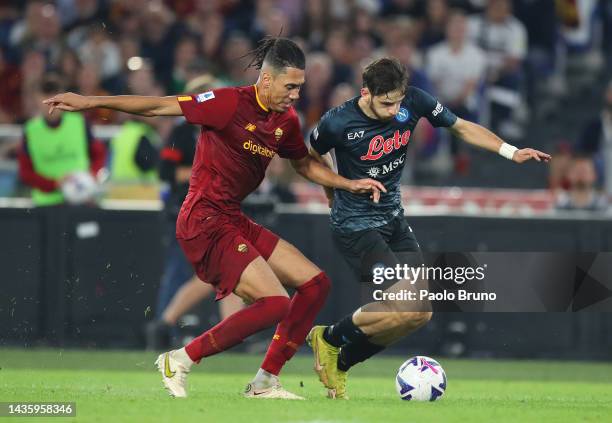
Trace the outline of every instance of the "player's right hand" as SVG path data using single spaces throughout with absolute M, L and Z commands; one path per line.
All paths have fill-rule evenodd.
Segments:
M 65 93 L 59 94 L 43 101 L 43 104 L 49 105 L 49 115 L 56 109 L 67 111 L 77 111 L 84 110 L 89 108 L 87 97 L 76 94 L 74 93 L 69 92 Z
M 370 197 L 374 203 L 378 203 L 380 198 L 381 192 L 387 193 L 387 191 L 383 184 L 378 181 L 368 178 L 364 178 L 366 179 L 352 180 L 350 184 L 349 191 L 355 194 L 371 193 Z

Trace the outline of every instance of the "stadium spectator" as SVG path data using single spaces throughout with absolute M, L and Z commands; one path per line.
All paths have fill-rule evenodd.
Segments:
M 159 154 L 155 146 L 159 137 L 154 128 L 147 122 L 146 118 L 131 117 L 123 123 L 119 131 L 110 141 L 111 157 L 111 163 L 110 168 L 112 181 L 123 183 L 147 183 L 157 181 L 157 173 L 156 169 L 159 161 Z
M 600 194 L 596 188 L 596 184 L 597 178 L 593 158 L 587 155 L 577 155 L 572 159 L 567 176 L 569 183 L 569 190 L 562 192 L 558 198 L 556 206 L 558 210 L 575 210 L 602 211 L 606 209 L 608 205 L 605 197 Z
M 103 0 L 58 0 L 57 5 L 59 14 L 64 30 L 68 33 L 78 28 L 86 28 L 94 24 L 99 24 L 104 21 L 107 11 L 107 1 Z
M 307 2 L 304 8 L 304 14 L 298 23 L 298 34 L 305 39 L 310 46 L 317 50 L 322 49 L 326 39 L 326 35 L 329 35 L 329 29 L 331 26 L 330 2 L 323 0 L 312 0 Z
M 376 26 L 377 22 L 376 17 L 378 10 L 378 5 L 374 2 L 361 1 L 363 2 L 356 2 L 356 4 L 352 11 L 352 15 L 350 18 L 350 22 L 352 22 L 351 30 L 354 34 L 365 35 L 373 41 L 376 47 L 380 46 L 382 40 L 378 33 Z
M 49 63 L 57 63 L 64 47 L 64 43 L 62 39 L 61 27 L 56 7 L 51 3 L 42 3 L 40 7 L 34 7 L 32 16 L 27 19 L 27 28 L 23 38 L 21 38 L 17 45 L 24 51 L 36 50 L 42 52 Z
M 406 15 L 416 19 L 419 19 L 423 17 L 425 13 L 424 6 L 424 2 L 417 0 L 388 0 L 384 5 L 381 14 L 384 17 L 389 16 Z
M 19 17 L 19 13 L 18 6 L 11 1 L 0 1 L 0 47 L 5 48 L 9 47 L 10 43 L 10 36 L 13 26 Z
M 316 123 L 322 114 L 327 110 L 328 102 L 328 97 L 331 91 L 331 84 L 333 68 L 332 62 L 328 55 L 324 53 L 312 53 L 309 58 L 306 68 L 306 77 L 308 81 L 304 88 L 304 91 L 300 99 L 299 104 L 304 114 L 305 126 L 309 127 Z
M 345 82 L 340 84 L 336 85 L 330 95 L 329 106 L 331 108 L 337 107 L 354 96 L 356 90 L 354 86 Z
M 561 191 L 569 190 L 570 184 L 568 178 L 569 170 L 573 157 L 573 151 L 571 143 L 566 140 L 560 140 L 555 142 L 555 149 L 553 152 L 554 160 L 550 161 L 549 172 L 549 187 L 554 196 L 558 196 Z
M 214 61 L 216 57 L 223 52 L 224 35 L 225 27 L 225 23 L 222 15 L 218 13 L 212 13 L 207 15 L 201 24 L 201 28 L 206 28 L 206 31 L 200 30 L 201 41 L 200 44 L 200 49 L 207 60 Z
M 466 39 L 467 24 L 466 19 L 462 12 L 455 12 L 449 18 L 446 33 L 446 41 L 433 46 L 429 51 L 427 57 L 427 73 L 432 81 L 434 90 L 440 99 L 460 118 L 478 122 L 479 91 L 485 76 L 486 64 L 486 57 L 484 52 L 478 47 Z M 451 139 L 451 154 L 456 157 L 460 154 L 459 150 L 463 145 L 454 135 Z
M 104 82 L 104 87 L 113 94 L 128 91 L 128 77 L 131 73 L 134 67 L 134 62 L 138 63 L 140 56 L 140 47 L 138 41 L 130 37 L 123 36 L 119 39 L 118 44 L 120 54 L 121 72 L 114 77 L 109 79 Z
M 504 136 L 510 138 L 516 138 L 520 136 L 520 129 L 516 124 L 513 118 L 522 103 L 522 94 L 523 64 L 527 51 L 527 35 L 524 25 L 512 15 L 512 4 L 510 0 L 489 0 L 484 14 L 470 18 L 468 25 L 471 39 L 486 51 L 488 66 L 487 73 L 489 86 L 486 93 L 490 103 L 490 127 Z
M 602 41 L 602 49 L 603 55 L 606 60 L 605 68 L 607 69 L 607 77 L 612 78 L 612 2 L 607 1 L 601 3 L 602 11 L 603 34 Z
M 447 25 L 449 14 L 449 9 L 447 0 L 429 0 L 426 4 L 425 16 L 423 24 L 423 29 L 420 35 L 418 45 L 421 49 L 426 49 L 444 40 L 447 29 Z
M 420 53 L 416 47 L 414 39 L 410 37 L 408 37 L 397 41 L 387 46 L 388 55 L 395 57 L 407 68 L 409 75 L 409 84 L 426 91 L 431 92 L 435 92 L 428 76 L 422 69 L 422 61 L 420 55 Z
M 597 117 L 585 125 L 580 136 L 576 150 L 579 152 L 593 155 L 598 168 L 599 178 L 602 183 L 605 192 L 608 196 L 612 196 L 612 80 L 610 80 L 605 91 L 603 108 Z
M 257 79 L 257 74 L 251 69 L 245 70 L 245 64 L 243 60 L 238 60 L 244 57 L 252 48 L 252 44 L 249 38 L 239 33 L 235 33 L 230 35 L 221 53 L 221 59 L 223 67 L 220 78 L 225 85 L 240 84 L 247 84 L 252 83 Z
M 32 199 L 35 206 L 50 206 L 63 204 L 65 200 L 61 190 L 61 185 L 68 176 L 76 172 L 83 172 L 90 171 L 95 176 L 105 163 L 105 150 L 104 145 L 94 140 L 90 130 L 82 114 L 78 113 L 57 111 L 49 115 L 47 108 L 43 105 L 42 100 L 50 95 L 59 91 L 62 87 L 61 82 L 56 75 L 46 75 L 35 94 L 35 101 L 39 109 L 39 114 L 25 122 L 23 144 L 18 154 L 19 168 L 19 173 L 21 181 L 32 188 Z
M 356 75 L 360 75 L 360 72 L 353 73 L 351 51 L 349 43 L 349 33 L 343 28 L 338 29 L 332 29 L 325 40 L 325 50 L 330 56 L 334 63 L 333 78 L 333 84 L 337 84 L 343 82 L 351 82 Z
M 288 16 L 283 9 L 279 7 L 274 1 L 264 0 L 260 0 L 255 3 L 255 11 L 250 32 L 251 40 L 254 42 L 259 39 L 268 34 L 292 34 L 291 23 Z
M 189 65 L 197 59 L 198 53 L 198 47 L 196 39 L 189 37 L 183 37 L 178 42 L 174 54 L 174 65 L 172 73 L 172 79 L 169 94 L 176 94 L 185 92 L 185 86 L 187 82 L 188 70 Z
M 18 121 L 22 118 L 21 89 L 21 74 L 19 68 L 8 61 L 5 48 L 0 47 L 0 81 L 2 81 L 0 84 L 0 123 L 12 123 Z
M 98 67 L 92 64 L 85 64 L 78 70 L 76 90 L 79 92 L 88 93 L 87 95 L 110 95 L 107 91 L 101 87 L 101 83 L 98 71 Z M 90 124 L 107 124 L 115 122 L 117 113 L 111 110 L 88 110 L 83 113 Z
M 92 26 L 90 30 L 89 34 L 85 42 L 78 49 L 79 58 L 83 64 L 90 64 L 95 66 L 98 70 L 99 76 L 103 81 L 114 77 L 120 72 L 122 67 L 121 62 L 121 55 L 120 50 L 115 42 L 109 37 L 107 32 L 102 28 L 98 26 Z
M 130 115 L 122 125 L 119 131 L 110 141 L 111 156 L 110 161 L 111 181 L 123 183 L 150 183 L 157 180 L 157 169 L 159 161 L 159 153 L 156 147 L 160 145 L 160 135 L 154 126 L 154 122 L 148 117 Z M 130 93 L 145 95 L 163 92 L 155 80 L 150 64 L 146 61 L 135 59 L 134 69 L 128 74 L 128 85 Z
M 78 81 L 78 76 L 81 65 L 81 62 L 77 54 L 73 49 L 65 48 L 62 52 L 60 56 L 56 71 L 58 72 L 69 91 L 73 91 L 77 89 Z
M 143 56 L 151 60 L 156 78 L 161 82 L 164 87 L 168 87 L 171 84 L 173 64 L 173 57 L 176 44 L 183 34 L 184 30 L 183 26 L 177 22 L 173 13 L 160 1 L 148 1 L 141 14 L 142 36 L 141 51 Z
M 8 37 L 11 47 L 15 48 L 19 48 L 31 38 L 33 37 L 35 27 L 39 24 L 42 13 L 42 10 L 45 5 L 44 1 L 38 1 L 34 0 L 27 3 L 23 17 L 15 22 L 11 27 L 9 37 Z
M 606 1 L 590 0 L 558 0 L 556 4 L 558 27 L 558 49 L 559 53 L 558 70 L 559 90 L 562 94 L 569 93 L 582 93 L 593 86 L 604 63 L 600 46 L 601 40 L 601 30 L 603 15 L 602 10 L 605 10 Z
M 553 1 L 514 0 L 513 4 L 516 17 L 523 23 L 528 34 L 528 47 L 526 59 L 526 85 L 529 105 L 534 108 L 540 107 L 537 101 L 547 94 L 555 94 L 559 87 L 555 85 L 559 82 L 558 74 L 559 66 L 558 47 L 558 34 L 555 5 Z
M 460 12 L 456 12 L 450 16 L 446 32 L 446 40 L 432 47 L 429 51 L 427 57 L 427 73 L 433 84 L 434 90 L 440 99 L 446 103 L 457 114 L 462 117 L 473 120 L 477 117 L 478 91 L 485 76 L 486 64 L 486 57 L 484 51 L 466 39 L 466 17 Z
M 38 90 L 41 84 L 46 71 L 46 64 L 44 55 L 37 51 L 31 51 L 26 53 L 21 64 L 21 95 L 23 116 L 27 118 L 31 117 L 39 113 L 39 106 L 36 102 L 35 97 Z

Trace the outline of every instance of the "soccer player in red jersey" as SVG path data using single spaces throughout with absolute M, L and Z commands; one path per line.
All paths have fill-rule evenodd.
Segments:
M 303 399 L 281 388 L 278 376 L 282 367 L 295 353 L 304 340 L 329 291 L 330 282 L 327 276 L 293 246 L 246 217 L 240 211 L 240 202 L 261 183 L 266 169 L 274 154 L 289 159 L 297 172 L 317 184 L 370 196 L 377 203 L 381 192 L 386 192 L 382 184 L 372 179 L 349 180 L 335 173 L 309 156 L 303 140 L 297 115 L 292 105 L 299 97 L 299 91 L 304 82 L 305 57 L 300 48 L 290 39 L 269 37 L 263 40 L 255 51 L 250 65 L 261 70 L 256 85 L 218 89 L 198 94 L 166 97 L 126 96 L 89 97 L 70 93 L 59 94 L 45 101 L 51 114 L 54 109 L 73 111 L 95 108 L 106 108 L 147 116 L 184 116 L 191 123 L 202 126 L 194 161 L 189 191 L 177 220 L 177 238 L 200 279 L 215 286 L 218 300 L 234 292 L 251 305 L 227 318 L 195 339 L 183 348 L 161 354 L 156 362 L 166 388 L 173 397 L 186 397 L 186 377 L 193 363 L 232 347 L 251 335 L 275 324 L 277 328 L 260 369 L 252 382 L 247 385 L 245 396 L 259 398 Z M 284 287 L 294 288 L 296 292 L 290 300 Z

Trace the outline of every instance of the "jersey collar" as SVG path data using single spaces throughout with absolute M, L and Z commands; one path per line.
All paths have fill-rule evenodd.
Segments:
M 269 110 L 261 101 L 258 94 L 258 90 L 256 84 L 253 85 L 255 94 L 256 100 L 258 104 L 265 112 L 269 112 Z

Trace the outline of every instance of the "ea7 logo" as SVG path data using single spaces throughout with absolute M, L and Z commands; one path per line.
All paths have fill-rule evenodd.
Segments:
M 439 102 L 437 102 L 436 106 L 432 113 L 433 116 L 435 117 L 440 114 L 443 110 L 444 109 L 441 103 Z
M 348 140 L 354 140 L 363 137 L 364 131 L 365 130 L 360 130 L 362 131 L 351 132 L 353 133 L 348 133 L 347 136 Z

